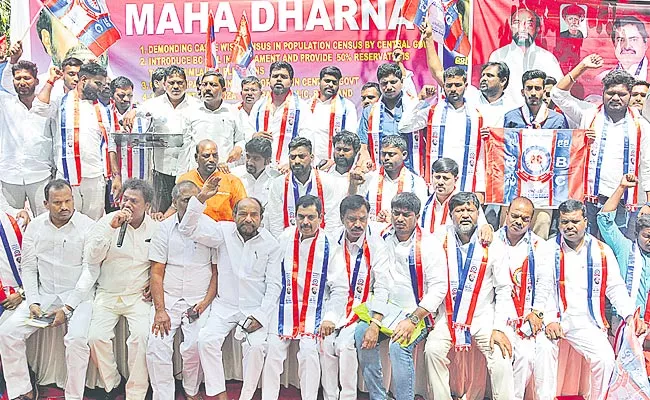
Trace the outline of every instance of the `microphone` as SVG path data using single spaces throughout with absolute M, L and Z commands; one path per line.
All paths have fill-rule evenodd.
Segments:
M 124 238 L 128 224 L 128 222 L 126 221 L 122 223 L 118 236 L 117 242 L 116 244 L 118 248 L 121 248 L 123 244 Z

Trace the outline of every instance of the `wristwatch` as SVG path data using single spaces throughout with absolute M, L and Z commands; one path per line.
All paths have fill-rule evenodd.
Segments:
M 540 319 L 543 319 L 544 315 L 545 314 L 541 311 L 536 310 L 532 310 L 530 311 Z
M 68 320 L 70 319 L 72 315 L 74 310 L 70 310 L 65 304 L 62 308 L 62 310 L 65 316 L 66 320 Z
M 408 313 L 407 315 L 406 313 L 406 318 L 412 323 L 415 325 L 417 325 L 420 321 L 420 319 L 414 314 Z

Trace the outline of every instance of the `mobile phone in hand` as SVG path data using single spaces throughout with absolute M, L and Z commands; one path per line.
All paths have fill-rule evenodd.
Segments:
M 192 323 L 198 319 L 200 315 L 198 311 L 196 310 L 195 309 L 196 305 L 194 305 L 190 307 L 186 311 L 189 323 Z

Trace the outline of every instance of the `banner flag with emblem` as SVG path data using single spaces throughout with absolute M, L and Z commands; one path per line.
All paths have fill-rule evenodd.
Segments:
M 255 54 L 246 13 L 244 12 L 241 17 L 238 31 L 234 41 L 230 60 L 232 68 L 232 72 L 231 91 L 235 93 L 241 93 L 241 81 L 248 76 L 256 76 L 255 61 Z
M 589 147 L 583 130 L 515 129 L 490 129 L 486 147 L 486 202 L 496 204 L 509 204 L 515 197 L 524 196 L 532 200 L 536 207 L 545 207 L 556 206 L 568 199 L 582 199 L 584 195 L 583 181 L 586 157 Z
M 606 397 L 608 399 L 627 399 L 650 400 L 650 385 L 648 381 L 642 344 L 647 334 L 645 334 L 638 338 L 636 337 L 634 326 L 628 326 L 624 321 L 620 326 L 616 333 L 614 346 L 615 346 L 616 361 L 614 370 L 609 382 L 608 391 Z M 639 317 L 640 311 L 638 308 L 635 313 L 635 320 Z
M 42 4 L 69 30 L 97 57 L 101 55 L 111 46 L 119 40 L 121 36 L 115 25 L 111 20 L 105 0 L 41 0 Z

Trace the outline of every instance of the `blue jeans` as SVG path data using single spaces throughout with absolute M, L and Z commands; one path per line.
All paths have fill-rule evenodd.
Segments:
M 415 370 L 413 358 L 413 350 L 417 344 L 425 338 L 429 332 L 425 329 L 414 342 L 407 347 L 403 348 L 397 343 L 390 343 L 389 348 L 389 353 L 392 366 L 392 385 L 396 400 L 413 400 L 415 395 L 414 391 L 415 379 Z M 369 326 L 366 322 L 358 322 L 355 332 L 355 340 L 359 361 L 361 367 L 364 380 L 369 392 L 369 396 L 370 400 L 384 400 L 388 397 L 386 390 L 383 386 L 383 375 L 379 352 L 379 343 L 390 338 L 380 332 L 377 345 L 372 349 L 362 349 L 363 337 Z

